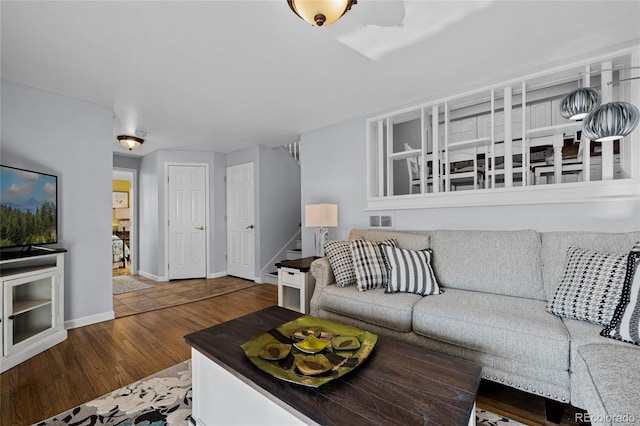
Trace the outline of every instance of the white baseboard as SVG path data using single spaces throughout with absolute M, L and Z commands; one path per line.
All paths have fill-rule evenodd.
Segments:
M 154 275 L 144 271 L 138 270 L 138 274 L 146 278 L 152 279 L 153 280 L 157 282 L 165 282 L 169 281 L 167 277 Z
M 207 275 L 207 279 L 221 278 L 222 277 L 227 276 L 227 272 L 225 271 L 220 271 L 222 272 L 211 273 Z
M 115 312 L 112 310 L 104 313 L 92 315 L 80 318 L 68 320 L 64 322 L 65 329 L 67 330 L 71 329 L 85 326 L 97 323 L 111 320 L 115 319 Z
M 258 284 L 263 284 L 263 279 L 260 275 L 260 277 L 256 277 L 254 278 L 254 282 Z

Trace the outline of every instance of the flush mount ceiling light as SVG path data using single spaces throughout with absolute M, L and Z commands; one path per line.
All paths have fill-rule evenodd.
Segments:
M 357 0 L 287 0 L 289 7 L 302 19 L 314 26 L 330 25 L 336 21 L 349 10 L 353 5 L 357 4 Z
M 587 115 L 583 122 L 583 130 L 586 136 L 590 139 L 598 142 L 609 141 L 620 139 L 632 132 L 638 124 L 640 114 L 637 108 L 632 104 L 625 102 L 613 102 L 602 105 Z
M 600 105 L 600 97 L 597 91 L 592 88 L 580 88 L 573 91 L 564 96 L 560 105 L 560 112 L 563 117 L 572 120 L 581 120 Z
M 117 138 L 122 146 L 130 151 L 138 148 L 144 143 L 144 139 L 134 136 L 122 135 L 118 135 Z

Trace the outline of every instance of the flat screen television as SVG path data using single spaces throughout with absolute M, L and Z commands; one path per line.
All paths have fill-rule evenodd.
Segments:
M 58 243 L 57 187 L 57 176 L 39 172 L 0 165 L 0 248 L 25 247 Z

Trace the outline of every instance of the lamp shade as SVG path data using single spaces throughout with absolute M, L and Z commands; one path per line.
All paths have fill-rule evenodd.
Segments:
M 314 26 L 330 25 L 336 21 L 350 9 L 352 5 L 358 2 L 355 0 L 287 0 L 289 7 L 302 19 Z
M 131 152 L 131 150 L 139 148 L 144 141 L 144 139 L 138 137 L 125 135 L 120 135 L 116 137 L 120 143 L 123 147 L 129 149 Z
M 583 130 L 586 136 L 590 139 L 597 142 L 610 141 L 620 139 L 632 132 L 638 124 L 640 114 L 637 108 L 632 104 L 625 102 L 611 102 L 600 106 L 586 116 L 583 122 Z
M 587 116 L 588 113 L 592 111 L 600 105 L 600 97 L 597 91 L 592 88 L 580 88 L 573 91 L 564 96 L 560 104 L 560 113 L 565 118 L 573 120 L 580 120 Z
M 335 204 L 314 204 L 314 205 L 305 205 L 305 226 L 310 227 L 333 227 L 338 226 L 338 206 Z
M 129 219 L 130 217 L 130 209 L 128 208 L 119 208 L 115 209 L 115 215 L 116 219 Z

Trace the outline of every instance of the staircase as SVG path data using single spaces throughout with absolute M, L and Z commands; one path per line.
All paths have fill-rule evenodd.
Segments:
M 299 164 L 300 164 L 300 142 L 298 141 L 296 142 L 284 145 L 283 146 L 284 149 L 289 152 L 289 153 L 294 160 Z
M 301 240 L 296 240 L 296 245 L 294 248 L 286 250 L 285 255 L 286 253 L 286 258 L 281 260 L 290 260 L 302 258 L 302 244 Z M 265 283 L 277 285 L 278 279 L 278 273 L 274 263 L 273 267 L 274 271 L 263 274 L 263 283 Z

